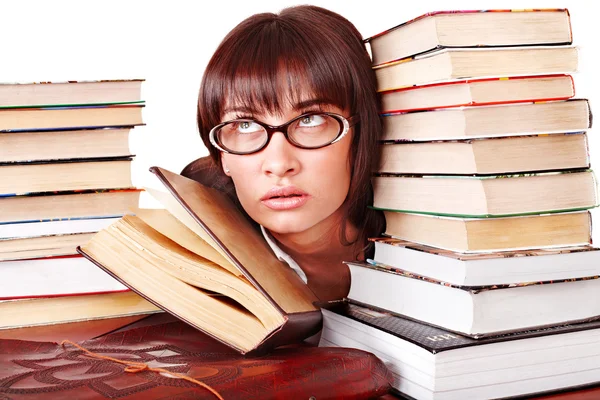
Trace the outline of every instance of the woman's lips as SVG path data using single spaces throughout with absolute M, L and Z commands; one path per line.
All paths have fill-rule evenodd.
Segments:
M 267 207 L 277 211 L 294 209 L 300 207 L 306 203 L 310 198 L 309 194 L 293 186 L 288 186 L 284 187 L 275 187 L 269 190 L 260 200 Z

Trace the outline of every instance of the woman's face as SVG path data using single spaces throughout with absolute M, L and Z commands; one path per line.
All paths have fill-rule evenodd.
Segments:
M 289 143 L 281 132 L 275 132 L 267 146 L 259 152 L 246 155 L 237 155 L 222 153 L 223 170 L 233 179 L 239 200 L 251 218 L 272 232 L 280 234 L 302 233 L 318 225 L 326 229 L 332 228 L 341 221 L 342 213 L 341 207 L 348 193 L 351 175 L 351 169 L 349 158 L 353 132 L 353 128 L 338 142 L 322 148 L 309 150 L 296 147 Z M 313 111 L 322 111 L 336 113 L 348 118 L 348 112 L 331 105 L 319 104 L 301 108 L 291 104 L 283 109 L 281 114 L 258 114 L 250 115 L 235 109 L 235 105 L 227 110 L 221 121 L 233 120 L 241 116 L 250 117 L 273 126 L 281 125 L 303 113 Z

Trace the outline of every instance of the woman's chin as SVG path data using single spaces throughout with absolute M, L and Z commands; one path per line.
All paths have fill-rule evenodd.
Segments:
M 303 213 L 294 213 L 297 215 L 289 215 L 292 213 L 285 213 L 285 216 L 283 212 L 278 215 L 274 216 L 271 218 L 267 218 L 259 223 L 271 232 L 282 234 L 293 234 L 303 232 L 309 229 L 317 223 L 317 221 L 313 221 L 313 219 Z

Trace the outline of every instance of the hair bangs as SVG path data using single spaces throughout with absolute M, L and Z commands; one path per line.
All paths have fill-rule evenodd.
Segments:
M 351 75 L 344 66 L 343 59 L 335 59 L 335 63 L 325 63 L 321 60 L 331 60 L 336 51 L 325 44 L 315 45 L 319 40 L 311 37 L 304 31 L 299 31 L 296 25 L 293 30 L 282 21 L 276 20 L 256 32 L 232 44 L 228 52 L 229 57 L 219 61 L 228 66 L 219 78 L 209 81 L 220 86 L 217 90 L 210 91 L 219 97 L 211 99 L 213 104 L 218 104 L 218 120 L 229 110 L 240 110 L 253 114 L 282 114 L 284 110 L 290 106 L 296 108 L 302 101 L 315 100 L 344 109 L 351 107 L 351 100 L 354 96 Z

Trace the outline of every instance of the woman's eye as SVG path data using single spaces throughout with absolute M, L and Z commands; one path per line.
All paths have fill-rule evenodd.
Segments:
M 305 127 L 303 126 L 309 127 L 314 126 L 318 126 L 324 123 L 325 122 L 325 118 L 323 116 L 319 115 L 312 115 L 304 117 L 300 120 L 300 126 Z
M 258 131 L 263 128 L 260 125 L 255 122 L 251 121 L 242 121 L 238 123 L 237 127 L 237 131 L 241 133 L 250 133 Z

